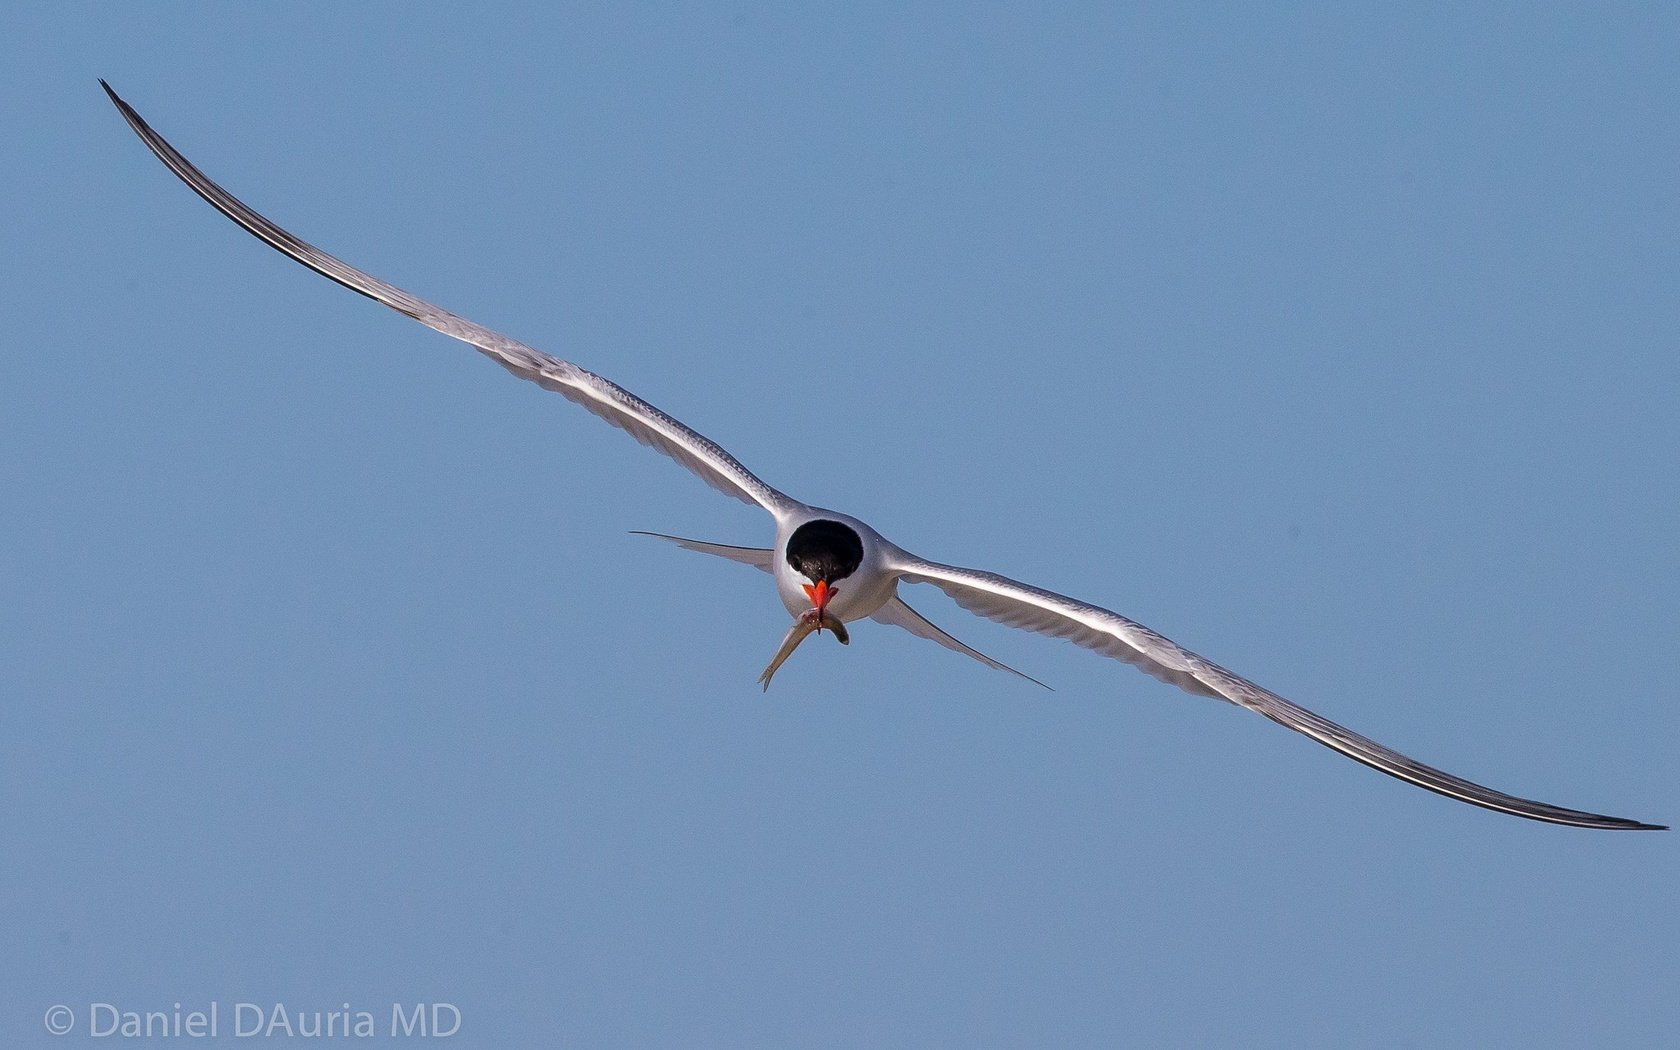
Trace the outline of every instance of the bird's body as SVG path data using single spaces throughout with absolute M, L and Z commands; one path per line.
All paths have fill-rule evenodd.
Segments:
M 850 639 L 844 625 L 867 618 L 899 627 L 1000 670 L 1027 677 L 960 642 L 916 613 L 898 594 L 901 583 L 923 583 L 940 589 L 965 609 L 1003 624 L 1057 637 L 1130 664 L 1188 692 L 1243 706 L 1386 774 L 1460 801 L 1538 821 L 1592 828 L 1656 830 L 1660 826 L 1564 808 L 1509 795 L 1424 765 L 1294 704 L 1112 611 L 992 573 L 932 562 L 903 550 L 856 517 L 804 504 L 761 481 L 720 446 L 608 380 L 454 314 L 350 266 L 290 234 L 239 201 L 199 171 L 104 84 L 114 104 L 148 147 L 186 184 L 225 215 L 282 253 L 340 284 L 472 346 L 514 374 L 559 393 L 673 459 L 722 492 L 763 508 L 774 520 L 774 542 L 769 548 L 741 547 L 646 532 L 695 551 L 751 565 L 770 573 L 794 624 L 761 680 L 768 687 L 770 676 L 806 637 L 831 630 L 842 643 Z

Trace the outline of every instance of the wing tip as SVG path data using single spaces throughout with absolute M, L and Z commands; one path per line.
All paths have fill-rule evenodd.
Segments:
M 1049 692 L 1053 692 L 1057 691 L 1053 687 L 1014 668 L 1005 666 L 1005 669 Z
M 132 106 L 116 93 L 109 83 L 100 77 L 98 82 L 125 121 L 156 153 L 157 149 L 150 140 L 156 134 Z
M 111 102 L 118 107 L 120 111 L 129 112 L 131 108 L 114 90 L 108 82 L 103 78 L 98 78 L 98 83 L 107 95 Z
M 1490 804 L 1490 800 L 1442 791 L 1410 780 L 1415 786 L 1423 786 L 1456 801 L 1465 802 L 1495 811 L 1543 823 L 1593 830 L 1624 831 L 1668 831 L 1670 826 L 1647 823 L 1633 819 L 1575 810 L 1522 800 L 1529 804 L 1517 806 Z
M 1514 815 L 1545 823 L 1577 827 L 1590 830 L 1629 831 L 1668 831 L 1670 826 L 1647 823 L 1628 818 L 1566 810 L 1544 814 L 1529 811 L 1502 810 Z

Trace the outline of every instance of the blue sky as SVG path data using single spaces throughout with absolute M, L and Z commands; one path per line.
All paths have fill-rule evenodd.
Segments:
M 764 697 L 753 682 L 787 625 L 764 576 L 627 535 L 642 528 L 758 545 L 768 523 L 567 403 L 275 255 L 208 209 L 144 152 L 95 85 L 102 75 L 208 173 L 286 226 L 365 269 L 614 379 L 703 431 L 790 495 L 854 512 L 919 554 L 993 569 L 1112 607 L 1334 719 L 1442 768 L 1524 796 L 1662 823 L 1677 818 L 1680 371 L 1675 322 L 1680 19 L 1664 7 L 1229 8 L 846 5 L 843 10 L 742 3 L 661 7 L 46 6 L 6 15 L 0 288 L 12 351 L 0 357 L 0 857 L 5 858 L 0 1040 L 11 1047 L 85 1042 L 91 1002 L 139 1010 L 282 1003 L 297 1012 L 446 1000 L 463 1014 L 456 1046 L 1655 1046 L 1680 1026 L 1676 839 L 1545 827 L 1453 803 L 1376 774 L 1245 712 L 1178 693 L 1118 663 L 973 619 L 931 593 L 907 597 L 953 633 L 1056 687 L 1050 694 L 882 626 L 800 650 Z M 79 1026 L 54 1040 L 41 1017 L 63 1002 Z

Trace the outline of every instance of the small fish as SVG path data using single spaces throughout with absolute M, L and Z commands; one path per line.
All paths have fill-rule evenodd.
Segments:
M 826 628 L 832 631 L 840 644 L 849 644 L 849 635 L 843 623 L 826 610 L 819 614 L 816 609 L 807 611 L 798 618 L 790 629 L 774 657 L 759 678 L 764 690 L 768 690 L 772 676 L 808 635 Z

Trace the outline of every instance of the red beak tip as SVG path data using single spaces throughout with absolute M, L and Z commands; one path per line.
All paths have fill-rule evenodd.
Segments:
M 803 585 L 803 589 L 811 603 L 815 611 L 821 614 L 838 590 L 822 579 L 814 584 Z

